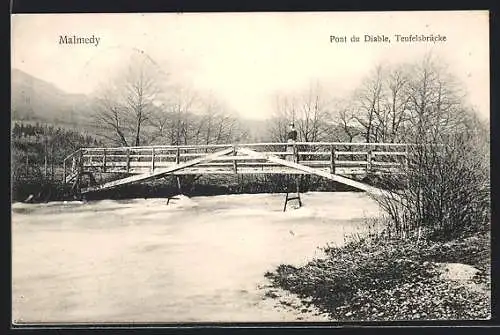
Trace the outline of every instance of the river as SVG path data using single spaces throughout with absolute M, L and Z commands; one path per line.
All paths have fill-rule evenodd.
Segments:
M 266 298 L 267 281 L 263 275 L 283 263 L 300 265 L 315 257 L 322 257 L 321 248 L 327 244 L 342 245 L 346 234 L 362 231 L 365 219 L 379 216 L 378 205 L 364 193 L 350 192 L 326 193 L 313 192 L 302 195 L 303 207 L 282 213 L 284 194 L 227 195 L 188 198 L 181 196 L 167 205 L 166 199 L 107 200 L 88 202 L 52 202 L 44 204 L 14 203 L 12 207 L 12 310 L 14 323 L 40 323 L 163 322 L 225 322 L 326 321 L 329 317 L 310 308 L 302 308 L 296 298 L 282 291 L 279 298 Z

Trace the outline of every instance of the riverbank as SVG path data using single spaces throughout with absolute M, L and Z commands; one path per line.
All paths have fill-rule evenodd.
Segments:
M 242 176 L 181 176 L 181 188 L 180 190 L 175 176 L 167 176 L 167 178 L 141 183 L 125 185 L 112 189 L 86 194 L 81 197 L 72 190 L 72 183 L 64 184 L 58 179 L 48 180 L 33 179 L 12 181 L 11 201 L 41 203 L 52 201 L 62 201 L 73 200 L 82 198 L 88 200 L 102 200 L 107 199 L 111 200 L 145 198 L 166 198 L 181 193 L 189 197 L 198 196 L 212 196 L 228 194 L 247 194 L 280 193 L 286 192 L 286 178 L 282 176 L 256 176 L 252 175 Z M 303 177 L 300 188 L 302 193 L 310 191 L 331 192 L 360 192 L 344 184 L 322 180 L 308 176 L 308 178 Z
M 413 241 L 392 239 L 378 237 L 353 241 L 341 247 L 329 248 L 325 250 L 326 257 L 314 260 L 303 266 L 283 265 L 278 266 L 275 271 L 266 273 L 275 288 L 284 289 L 301 297 L 304 303 L 312 305 L 329 315 L 331 319 L 343 321 L 354 320 L 384 321 L 391 320 L 467 320 L 486 319 L 490 317 L 491 306 L 490 237 L 488 233 L 448 242 Z

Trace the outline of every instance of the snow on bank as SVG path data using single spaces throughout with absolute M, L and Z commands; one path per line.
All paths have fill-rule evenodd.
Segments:
M 363 193 L 317 193 L 302 194 L 303 208 L 283 212 L 284 194 L 229 195 L 191 198 L 178 196 L 167 204 L 167 199 L 143 199 L 37 204 L 22 204 L 13 206 L 13 310 L 15 319 L 29 321 L 79 322 L 118 321 L 125 322 L 226 321 L 274 321 L 317 320 L 314 315 L 281 308 L 268 299 L 264 299 L 264 273 L 283 263 L 300 265 L 321 254 L 320 248 L 329 243 L 342 244 L 345 234 L 357 230 L 366 218 L 379 215 L 378 206 Z

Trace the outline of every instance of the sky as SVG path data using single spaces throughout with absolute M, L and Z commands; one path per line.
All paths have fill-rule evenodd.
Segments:
M 487 11 L 443 11 L 437 12 L 340 12 L 278 13 L 198 13 L 110 14 L 33 14 L 11 15 L 11 63 L 13 67 L 52 83 L 66 92 L 88 94 L 96 91 L 119 71 L 135 52 L 142 51 L 175 80 L 203 94 L 209 93 L 225 102 L 230 108 L 247 118 L 264 119 L 272 114 L 275 94 L 295 92 L 307 89 L 311 83 L 317 82 L 334 97 L 344 97 L 355 89 L 378 63 L 393 64 L 418 61 L 430 52 L 449 65 L 449 70 L 462 82 L 468 93 L 468 100 L 483 118 L 489 119 L 489 19 Z M 430 34 L 446 36 L 446 42 L 428 43 L 397 43 L 395 35 Z M 60 35 L 101 38 L 98 45 L 75 45 L 59 44 Z M 362 39 L 359 43 L 331 43 L 331 35 L 350 37 L 355 34 Z M 389 36 L 391 43 L 364 43 L 364 34 Z

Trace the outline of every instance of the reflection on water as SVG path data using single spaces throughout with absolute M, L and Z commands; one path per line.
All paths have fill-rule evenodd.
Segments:
M 324 316 L 284 308 L 271 299 L 264 299 L 266 281 L 263 274 L 281 263 L 301 264 L 321 255 L 320 247 L 330 243 L 342 244 L 344 234 L 358 229 L 364 218 L 378 215 L 378 206 L 363 193 L 308 193 L 303 195 L 304 207 L 282 213 L 283 195 L 275 194 L 238 195 L 190 198 L 182 197 L 167 204 L 165 199 L 137 199 L 117 202 L 109 200 L 90 202 L 56 202 L 45 204 L 13 204 L 13 318 L 19 322 L 175 322 L 206 321 L 239 322 L 314 320 L 325 320 Z

